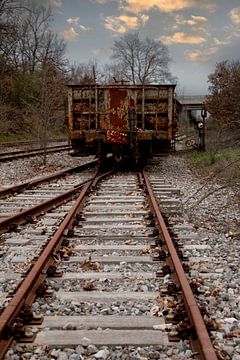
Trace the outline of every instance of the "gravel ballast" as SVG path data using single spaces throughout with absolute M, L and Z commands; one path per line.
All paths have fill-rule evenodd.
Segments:
M 202 244 L 210 245 L 204 256 L 214 259 L 211 265 L 213 269 L 212 277 L 204 282 L 204 293 L 198 297 L 208 299 L 207 304 L 210 315 L 214 317 L 219 327 L 216 337 L 215 345 L 224 355 L 223 359 L 240 360 L 240 343 L 239 339 L 240 331 L 240 253 L 239 249 L 240 239 L 239 228 L 240 210 L 234 195 L 234 191 L 230 188 L 224 188 L 219 191 L 211 191 L 221 186 L 215 181 L 203 187 L 205 180 L 199 178 L 191 168 L 187 160 L 182 157 L 173 156 L 153 159 L 146 169 L 150 175 L 161 172 L 161 176 L 166 177 L 172 186 L 180 189 L 181 209 L 181 215 L 172 215 L 171 221 L 177 224 L 178 220 L 194 227 L 201 238 Z M 33 351 L 28 345 L 20 349 L 24 356 L 11 348 L 4 359 L 72 359 L 167 359 L 192 359 L 192 355 L 186 348 L 184 342 L 179 342 L 177 353 L 171 353 L 175 350 L 162 348 L 157 349 L 126 347 L 119 346 L 113 349 L 105 347 L 98 348 L 91 344 L 73 349 L 50 349 L 38 348 Z M 93 157 L 74 158 L 65 153 L 47 155 L 47 165 L 43 167 L 41 157 L 35 157 L 31 159 L 23 159 L 1 164 L 0 189 L 32 178 L 43 176 L 68 167 L 80 165 L 93 159 Z M 203 273 L 206 263 L 194 264 L 193 270 L 197 276 Z M 147 305 L 143 302 L 141 306 L 147 309 Z M 45 303 L 45 313 L 49 310 Z M 119 307 L 116 303 L 114 312 Z M 90 313 L 96 311 L 91 307 Z M 206 196 L 210 191 L 212 195 Z
M 43 158 L 40 156 L 35 156 L 31 158 L 27 158 L 15 160 L 10 162 L 0 163 L 1 176 L 0 177 L 0 189 L 26 181 L 30 179 L 32 180 L 38 177 L 46 176 L 58 171 L 80 165 L 93 160 L 94 158 L 93 156 L 83 157 L 73 157 L 68 154 L 68 152 L 61 152 L 47 155 L 47 164 L 43 166 Z

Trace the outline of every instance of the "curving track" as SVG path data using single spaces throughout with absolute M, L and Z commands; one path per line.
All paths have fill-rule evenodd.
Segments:
M 31 224 L 17 228 L 17 233 L 4 233 L 1 238 L 4 243 L 3 263 L 11 261 L 12 272 L 6 276 L 2 267 L 2 276 L 6 278 L 6 293 L 2 303 L 3 309 L 8 302 L 10 306 L 4 309 L 0 318 L 1 350 L 4 353 L 14 337 L 23 351 L 29 350 L 29 344 L 25 350 L 22 342 L 32 340 L 31 350 L 43 352 L 41 356 L 57 356 L 58 349 L 71 347 L 84 358 L 109 358 L 123 359 L 143 357 L 160 358 L 161 354 L 178 354 L 180 347 L 178 338 L 184 338 L 184 350 L 190 358 L 217 359 L 202 317 L 191 288 L 189 276 L 184 273 L 183 268 L 188 272 L 187 259 L 182 252 L 182 246 L 177 236 L 167 229 L 157 203 L 160 200 L 165 212 L 177 212 L 179 204 L 177 197 L 180 191 L 164 183 L 164 179 L 157 177 L 148 178 L 146 173 L 136 174 L 132 173 L 124 174 L 117 173 L 98 183 L 104 175 L 98 176 L 84 185 L 78 198 L 58 207 L 42 216 Z M 16 282 L 24 275 L 24 279 L 21 286 L 16 291 Z M 41 325 L 37 313 L 43 315 L 44 319 Z M 28 309 L 32 307 L 34 314 Z M 40 257 L 34 258 L 37 253 Z

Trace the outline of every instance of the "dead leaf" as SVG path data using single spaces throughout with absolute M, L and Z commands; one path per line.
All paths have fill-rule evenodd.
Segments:
M 220 288 L 214 288 L 211 292 L 211 296 L 215 296 L 214 297 L 218 296 L 221 290 Z
M 126 240 L 125 243 L 127 245 L 131 245 L 135 243 L 133 239 L 128 239 L 130 240 Z
M 68 247 L 63 247 L 63 252 L 68 255 L 69 255 L 69 256 L 74 254 L 74 247 L 72 246 Z
M 100 270 L 102 266 L 99 262 L 91 262 L 91 260 L 88 260 L 84 261 L 81 265 L 80 263 L 79 268 L 86 270 L 100 271 Z
M 173 297 L 167 297 L 167 307 L 170 308 L 171 308 L 175 306 L 175 301 Z
M 0 237 L 0 244 L 4 244 L 6 240 L 4 238 Z
M 83 289 L 86 291 L 92 291 L 97 289 L 93 282 L 85 282 L 84 286 L 83 284 Z
M 142 249 L 140 253 L 143 255 L 145 254 L 149 254 L 152 253 L 152 250 L 148 248 L 144 248 L 146 249 Z
M 153 305 L 153 306 L 150 310 L 150 316 L 162 316 L 162 313 L 160 307 L 157 305 Z

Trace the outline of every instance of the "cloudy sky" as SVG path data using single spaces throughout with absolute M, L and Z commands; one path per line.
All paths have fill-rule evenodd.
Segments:
M 198 95 L 207 93 L 208 85 L 207 80 L 208 74 L 214 71 L 216 62 L 228 59 L 240 60 L 240 0 L 49 0 L 54 10 L 54 20 L 53 27 L 67 43 L 67 56 L 73 63 L 86 62 L 90 59 L 95 59 L 102 63 L 110 62 L 111 50 L 113 41 L 127 32 L 137 30 L 142 37 L 149 37 L 156 40 L 160 40 L 167 45 L 172 59 L 171 68 L 171 73 L 179 78 L 179 89 L 183 95 Z

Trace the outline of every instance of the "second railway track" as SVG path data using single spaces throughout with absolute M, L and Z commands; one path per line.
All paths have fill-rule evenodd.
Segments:
M 43 323 L 38 325 L 28 324 L 24 318 L 17 320 L 12 318 L 9 332 L 3 324 L 1 329 L 2 341 L 14 337 L 18 340 L 17 347 L 23 354 L 27 352 L 40 359 L 54 358 L 87 359 L 139 359 L 143 358 L 156 359 L 185 359 L 189 358 L 213 359 L 217 358 L 185 274 L 181 272 L 179 260 L 172 248 L 170 237 L 159 211 L 150 188 L 148 197 L 143 190 L 150 185 L 145 173 L 138 178 L 135 173 L 123 174 L 119 173 L 103 181 L 92 190 L 84 204 L 82 204 L 84 193 L 88 192 L 87 184 L 78 202 L 60 225 L 54 213 L 43 219 L 39 229 L 31 230 L 25 241 L 26 248 L 22 252 L 20 244 L 25 239 L 18 235 L 3 235 L 3 239 L 18 251 L 13 262 L 13 280 L 15 272 L 22 274 L 29 272 L 24 281 L 34 280 L 39 284 L 33 289 L 39 295 L 32 304 L 35 295 L 25 288 L 25 295 L 20 295 L 22 304 L 31 307 L 34 312 L 44 317 Z M 151 183 L 165 207 L 170 211 L 175 211 L 179 203 L 176 197 L 179 191 L 164 183 L 164 179 L 152 178 Z M 36 259 L 32 262 L 23 256 L 23 252 L 35 253 L 42 235 L 47 235 L 50 251 L 48 260 L 43 259 L 47 250 L 42 250 L 41 261 Z M 32 344 L 26 345 L 22 343 L 26 331 L 36 335 Z M 42 260 L 41 280 L 37 280 L 37 268 Z M 69 208 L 72 202 L 56 211 L 62 212 Z M 9 281 L 6 291 L 11 290 L 11 275 Z M 7 354 L 15 353 L 16 345 Z M 7 308 L 1 314 L 6 318 Z M 185 339 L 179 343 L 179 335 Z M 13 333 L 19 327 L 20 333 Z M 180 247 L 177 252 L 181 256 Z M 190 342 L 194 348 L 192 352 Z
M 0 232 L 5 230 L 9 226 L 16 225 L 25 221 L 30 217 L 37 215 L 46 209 L 52 206 L 60 203 L 67 198 L 76 192 L 81 184 L 80 180 L 82 180 L 82 173 L 79 177 L 79 172 L 83 172 L 85 170 L 88 172 L 90 168 L 97 165 L 97 160 L 92 161 L 76 167 L 66 169 L 41 178 L 21 183 L 17 185 L 0 190 L 0 198 L 2 198 L 0 205 Z M 89 173 L 86 174 L 86 179 L 89 179 Z M 75 187 L 76 191 L 72 191 Z
M 57 152 L 66 151 L 70 151 L 71 149 L 70 145 L 69 144 L 65 144 L 63 145 L 57 145 L 49 147 L 48 146 L 45 150 L 42 148 L 37 148 L 25 150 L 10 151 L 10 152 L 5 150 L 5 151 L 0 153 L 0 162 L 5 162 L 14 160 L 18 159 L 27 158 L 34 156 L 37 156 L 42 155 L 45 153 L 47 154 Z

